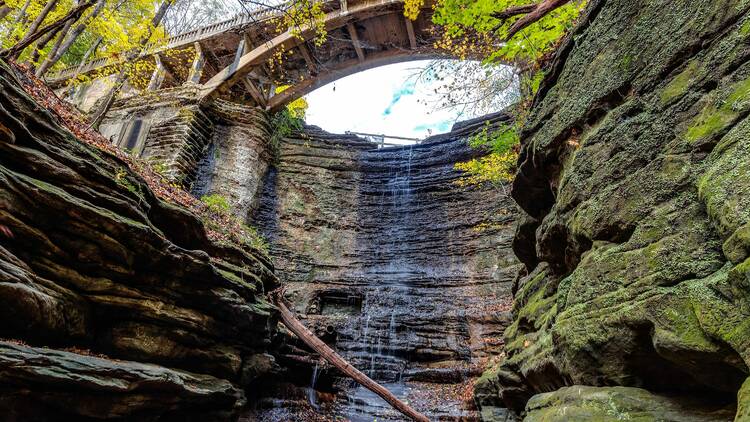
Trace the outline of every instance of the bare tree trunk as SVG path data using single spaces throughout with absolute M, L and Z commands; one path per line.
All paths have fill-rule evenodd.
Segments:
M 36 64 L 39 60 L 42 51 L 51 40 L 59 33 L 66 33 L 69 29 L 73 22 L 68 21 L 65 26 L 49 32 L 45 35 L 39 39 L 34 48 L 34 50 L 31 55 L 28 59 L 27 62 L 32 69 Z
M 70 20 L 77 21 L 85 11 L 87 9 L 93 6 L 95 0 L 87 0 L 87 1 L 72 9 L 70 12 L 60 19 L 40 29 L 34 33 L 30 33 L 21 41 L 9 49 L 0 52 L 0 57 L 7 58 L 17 58 L 24 49 L 51 31 L 57 30 L 65 25 Z
M 24 4 L 15 17 L 12 24 L 10 26 L 7 34 L 11 39 L 10 45 L 15 44 L 19 38 L 18 34 L 14 34 L 14 28 L 18 28 L 24 25 L 28 19 L 27 12 L 28 8 L 31 4 L 31 0 L 26 0 Z
M 12 9 L 8 6 L 4 4 L 2 5 L 4 6 L 0 7 L 0 20 L 4 19 L 10 13 Z
M 151 21 L 151 26 L 147 34 L 139 42 L 139 48 L 132 52 L 126 55 L 126 60 L 122 63 L 120 71 L 113 86 L 108 93 L 105 100 L 95 114 L 90 126 L 93 129 L 98 130 L 101 123 L 114 102 L 116 95 L 125 83 L 129 62 L 135 59 L 139 56 L 151 37 L 153 29 L 157 28 L 161 23 L 169 8 L 174 2 L 174 0 L 163 0 Z
M 13 27 L 19 24 L 25 20 L 27 16 L 27 12 L 29 5 L 30 7 L 31 0 L 26 0 L 23 7 L 20 10 L 13 23 Z
M 41 77 L 64 56 L 87 27 L 87 23 L 81 23 L 69 34 L 67 30 L 63 30 L 61 35 L 44 61 L 40 66 L 36 73 L 36 77 Z M 88 17 L 87 21 L 96 19 L 103 9 L 106 3 L 106 0 L 98 0 L 98 1 L 94 9 Z
M 85 53 L 73 79 L 77 78 L 86 63 L 89 59 L 95 52 L 103 41 L 103 36 L 99 36 L 97 39 Z
M 317 337 L 298 320 L 294 316 L 284 303 L 282 290 L 271 293 L 271 299 L 280 310 L 283 323 L 288 328 L 304 342 L 323 357 L 327 361 L 345 374 L 381 397 L 390 404 L 397 410 L 406 416 L 418 422 L 429 422 L 428 418 L 415 410 L 405 403 L 401 401 L 385 388 L 351 365 L 321 340 Z
M 59 1 L 60 0 L 48 0 L 44 7 L 40 13 L 32 23 L 28 29 L 25 36 L 22 39 L 20 43 L 23 43 L 33 36 L 38 30 L 50 12 L 55 9 Z M 14 53 L 9 56 L 9 58 L 16 60 L 23 50 L 21 49 Z

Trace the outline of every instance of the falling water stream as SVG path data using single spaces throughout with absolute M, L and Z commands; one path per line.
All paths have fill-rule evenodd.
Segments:
M 362 270 L 368 282 L 357 334 L 353 342 L 346 339 L 338 345 L 349 359 L 402 400 L 409 401 L 415 388 L 413 384 L 404 381 L 404 373 L 409 364 L 409 345 L 413 334 L 403 319 L 414 318 L 419 293 L 415 285 L 424 280 L 424 276 L 435 273 L 413 245 L 423 236 L 424 222 L 413 218 L 421 206 L 413 185 L 413 176 L 419 176 L 419 170 L 412 167 L 416 149 L 412 146 L 367 152 L 364 160 L 370 160 L 372 168 L 367 176 L 366 191 L 360 207 L 363 211 L 360 218 L 363 230 L 359 245 L 363 255 L 373 257 Z M 390 420 L 403 420 L 380 397 L 360 386 L 352 384 L 340 406 L 339 413 L 354 422 L 366 422 Z
M 317 402 L 317 395 L 315 389 L 319 373 L 319 366 L 320 365 L 316 364 L 312 373 L 310 386 L 308 389 L 308 399 L 312 407 L 316 409 L 320 409 Z
M 457 189 L 455 162 L 472 158 L 477 153 L 468 147 L 465 135 L 436 137 L 416 146 L 372 149 L 358 141 L 311 130 L 314 139 L 285 144 L 277 171 L 267 179 L 256 225 L 266 228 L 269 240 L 276 244 L 275 253 L 278 274 L 297 292 L 296 310 L 312 327 L 334 327 L 331 344 L 350 363 L 433 420 L 476 420 L 477 414 L 460 393 L 477 374 L 471 369 L 486 352 L 481 338 L 498 335 L 504 327 L 504 321 L 487 318 L 485 309 L 508 293 L 516 269 L 501 267 L 504 256 L 498 250 L 510 252 L 511 226 L 480 234 L 473 229 L 480 224 L 509 220 L 505 209 L 513 205 L 496 191 Z M 322 413 L 361 422 L 405 420 L 379 397 L 332 370 L 313 371 L 309 384 L 308 401 Z

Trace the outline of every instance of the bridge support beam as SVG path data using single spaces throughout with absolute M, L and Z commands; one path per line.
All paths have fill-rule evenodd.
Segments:
M 309 71 L 311 75 L 317 75 L 318 73 L 317 65 L 315 63 L 309 50 L 304 42 L 297 46 L 306 63 L 308 67 Z
M 151 77 L 148 87 L 148 91 L 155 91 L 159 89 L 163 83 L 167 75 L 167 70 L 162 61 L 160 56 L 155 54 L 156 68 Z
M 248 92 L 256 103 L 265 109 L 267 106 L 268 100 L 262 92 L 255 84 L 249 76 L 242 80 Z
M 360 40 L 355 27 L 352 23 L 347 23 L 346 26 L 347 29 L 356 52 L 360 63 L 363 63 L 365 60 L 365 55 L 363 50 L 361 46 Z
M 241 58 L 245 53 L 245 49 L 249 48 L 246 43 L 247 39 L 243 37 L 240 41 L 236 51 L 234 60 L 229 69 L 232 73 L 237 70 L 239 66 Z
M 411 19 L 407 17 L 404 17 L 404 18 L 406 25 L 407 32 L 410 44 L 411 49 L 416 49 L 417 47 L 417 43 L 413 23 Z
M 199 42 L 194 43 L 195 54 L 195 58 L 190 71 L 187 81 L 188 83 L 199 84 L 203 74 L 203 70 L 205 66 L 206 60 L 205 55 Z

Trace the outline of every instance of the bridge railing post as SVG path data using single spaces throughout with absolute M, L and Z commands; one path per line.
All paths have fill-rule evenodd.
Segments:
M 203 71 L 205 64 L 205 56 L 201 46 L 199 42 L 195 42 L 194 45 L 195 53 L 195 57 L 186 83 L 199 84 L 202 77 Z
M 148 91 L 154 91 L 159 89 L 164 81 L 166 76 L 166 69 L 163 64 L 159 55 L 158 54 L 154 56 L 156 63 L 156 68 L 153 73 L 150 81 L 148 87 Z

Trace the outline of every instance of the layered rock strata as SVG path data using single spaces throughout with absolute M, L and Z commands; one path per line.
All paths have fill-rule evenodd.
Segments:
M 270 164 L 275 158 L 271 142 L 270 128 L 266 113 L 258 109 L 221 100 L 217 100 L 211 105 L 209 113 L 214 124 L 214 129 L 207 148 L 198 164 L 198 178 L 193 185 L 193 194 L 199 198 L 205 195 L 218 195 L 224 198 L 230 206 L 233 213 L 244 220 L 248 218 L 250 214 L 258 205 L 264 178 Z
M 264 300 L 264 292 L 278 286 L 270 261 L 257 250 L 213 243 L 207 238 L 202 222 L 190 212 L 159 200 L 144 182 L 119 159 L 76 139 L 22 91 L 12 70 L 3 64 L 0 70 L 0 270 L 0 337 L 29 344 L 2 342 L 0 346 L 0 415 L 16 415 L 22 420 L 86 420 L 90 418 L 125 418 L 141 420 L 229 420 L 245 402 L 243 388 L 273 368 L 273 358 L 267 355 L 277 324 L 276 310 Z
M 561 48 L 534 103 L 524 134 L 520 168 L 512 193 L 526 215 L 513 244 L 528 271 L 518 284 L 512 325 L 506 332 L 506 361 L 485 375 L 476 390 L 482 406 L 511 406 L 537 420 L 541 407 L 558 406 L 547 398 L 529 397 L 572 385 L 640 387 L 659 394 L 696 402 L 708 400 L 707 408 L 736 407 L 738 392 L 750 373 L 750 193 L 750 25 L 750 6 L 744 1 L 605 0 L 591 2 L 583 22 Z M 630 390 L 585 390 L 621 403 L 641 395 Z M 747 394 L 740 394 L 738 420 L 746 420 Z M 570 405 L 583 402 L 560 390 L 555 394 Z M 623 412 L 622 417 L 638 415 L 637 406 Z M 697 420 L 674 417 L 665 420 Z M 613 415 L 596 420 L 615 420 Z M 727 420 L 726 414 L 712 420 Z
M 288 292 L 304 322 L 346 356 L 356 366 L 381 382 L 396 383 L 405 380 L 457 383 L 477 375 L 470 366 L 500 352 L 499 336 L 509 322 L 503 311 L 509 302 L 511 285 L 519 266 L 510 249 L 512 234 L 515 229 L 515 207 L 504 187 L 461 187 L 456 184 L 461 176 L 453 164 L 483 154 L 468 147 L 467 138 L 486 124 L 480 121 L 447 135 L 432 138 L 419 145 L 378 149 L 371 143 L 352 136 L 332 135 L 311 127 L 282 143 L 278 165 L 267 176 L 255 222 L 269 238 L 278 276 L 289 283 Z M 462 415 L 464 405 L 448 398 L 438 405 L 408 401 L 434 417 Z M 368 414 L 382 419 L 381 409 L 358 409 Z M 348 393 L 351 400 L 370 401 L 356 391 Z M 508 121 L 503 114 L 488 122 Z M 338 412 L 353 411 L 350 404 Z

